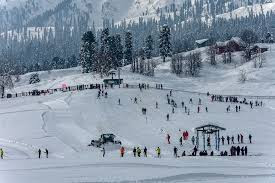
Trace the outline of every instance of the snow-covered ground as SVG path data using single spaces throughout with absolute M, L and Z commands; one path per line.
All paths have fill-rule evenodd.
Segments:
M 4 148 L 4 160 L 0 160 L 0 182 L 10 183 L 71 182 L 198 182 L 219 182 L 230 183 L 235 182 L 270 183 L 275 181 L 275 145 L 274 141 L 275 123 L 275 100 L 264 100 L 264 106 L 251 109 L 249 105 L 241 105 L 241 112 L 234 112 L 235 104 L 212 102 L 208 96 L 181 92 L 173 92 L 173 98 L 178 105 L 173 115 L 171 106 L 167 104 L 166 96 L 169 91 L 152 89 L 140 91 L 136 89 L 117 88 L 107 89 L 108 98 L 97 99 L 97 90 L 91 90 L 67 92 L 59 92 L 51 95 L 32 97 L 21 97 L 9 99 L 0 99 L 0 148 Z M 239 66 L 236 53 L 234 64 L 226 66 L 220 64 L 214 69 L 204 59 L 204 66 L 199 78 L 179 78 L 169 73 L 169 63 L 160 64 L 157 68 L 155 77 L 151 78 L 130 73 L 127 68 L 123 68 L 122 75 L 126 83 L 134 84 L 142 82 L 153 86 L 157 83 L 162 83 L 168 88 L 205 92 L 228 94 L 274 95 L 274 64 L 272 60 L 275 48 L 265 54 L 267 59 L 263 68 L 254 69 L 251 62 Z M 217 124 L 227 129 L 220 136 L 234 135 L 237 142 L 237 134 L 243 133 L 245 142 L 239 146 L 248 146 L 248 156 L 233 157 L 229 156 L 197 157 L 188 156 L 175 159 L 173 156 L 173 147 L 178 146 L 180 155 L 184 149 L 187 154 L 191 154 L 193 146 L 190 140 L 185 141 L 182 148 L 179 144 L 179 139 L 184 130 L 188 130 L 191 136 L 195 135 L 194 128 L 207 123 Z M 79 68 L 39 73 L 41 82 L 35 85 L 27 85 L 30 74 L 21 76 L 21 81 L 16 84 L 13 92 L 28 91 L 34 89 L 43 89 L 60 87 L 64 84 L 71 85 L 93 83 L 99 83 L 103 81 L 97 75 L 81 74 Z M 106 148 L 106 157 L 103 158 L 100 149 L 87 146 L 92 139 L 96 139 L 103 133 L 114 133 L 126 149 L 126 154 L 124 158 L 120 158 L 118 149 L 113 149 Z M 143 148 L 148 147 L 148 157 L 134 158 L 132 152 L 133 146 Z M 238 74 L 240 69 L 246 69 L 248 74 L 248 81 L 242 84 L 238 82 Z M 46 159 L 43 152 L 43 159 L 38 159 L 38 148 L 50 150 L 49 159 Z M 161 147 L 162 158 L 156 158 L 155 148 Z M 182 100 L 190 110 L 190 115 L 187 115 L 181 105 Z M 198 98 L 202 98 L 201 112 L 197 114 Z M 166 143 L 166 134 L 171 134 L 171 144 Z M 253 143 L 249 145 L 248 140 L 249 133 L 253 135 Z M 142 115 L 141 111 L 143 107 L 147 107 L 147 115 Z M 223 145 L 220 150 L 229 150 L 230 145 Z M 225 108 L 231 104 L 231 112 L 227 113 Z M 219 154 L 214 148 L 214 138 L 211 138 L 215 155 Z M 193 98 L 194 104 L 189 104 L 189 98 Z M 166 116 L 169 112 L 170 120 L 166 122 Z M 133 104 L 136 96 L 139 104 Z M 154 108 L 157 101 L 160 108 Z M 122 101 L 118 106 L 118 99 Z M 208 113 L 204 110 L 208 106 Z

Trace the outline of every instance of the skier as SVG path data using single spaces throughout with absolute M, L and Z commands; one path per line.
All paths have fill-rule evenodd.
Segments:
M 184 108 L 184 102 L 182 100 L 182 104 L 181 102 L 182 105 L 182 108 Z
M 246 157 L 248 153 L 248 151 L 247 146 L 246 145 L 244 149 L 245 155 Z
M 253 135 L 249 134 L 249 139 L 251 145 L 252 142 L 252 136 Z
M 169 145 L 170 143 L 170 136 L 171 135 L 167 134 L 167 139 Z
M 144 151 L 144 157 L 147 157 L 147 148 L 145 146 L 143 153 Z
M 181 136 L 179 140 L 181 147 L 183 144 L 183 140 Z
M 118 105 L 121 105 L 121 101 L 119 97 L 118 101 Z
M 173 106 L 172 111 L 172 113 L 175 113 L 175 110 Z
M 156 109 L 158 109 L 158 102 L 156 102 Z
M 137 148 L 137 153 L 138 157 L 141 157 L 141 150 L 138 146 Z
M 170 96 L 172 96 L 172 90 L 170 90 Z
M 200 106 L 198 106 L 197 111 L 197 113 L 200 113 Z
M 238 143 L 240 143 L 240 137 L 239 133 L 237 137 Z
M 133 152 L 134 157 L 136 157 L 136 153 L 137 151 L 136 147 L 134 147 Z
M 157 155 L 157 157 L 160 158 L 161 156 L 161 151 L 159 147 L 156 149 Z
M 48 153 L 49 155 L 48 149 L 45 149 L 46 158 L 48 158 Z
M 137 103 L 137 98 L 135 96 L 134 101 L 134 103 L 138 104 Z
M 178 150 L 175 145 L 174 150 L 174 157 L 177 158 L 179 156 L 177 154 Z
M 208 113 L 208 107 L 205 107 L 206 112 Z
M 169 121 L 169 114 L 166 115 L 167 121 Z
M 123 146 L 120 148 L 120 152 L 122 158 L 123 157 L 125 152 L 125 148 Z
M 1 147 L 0 152 L 1 159 L 3 159 L 4 152 L 2 148 Z
M 192 144 L 195 145 L 195 137 L 193 135 L 191 139 L 192 140 Z
M 240 133 L 241 143 L 243 143 L 243 135 L 241 134 Z
M 193 104 L 192 99 L 192 97 L 191 99 L 190 97 L 189 104 Z
M 238 112 L 238 106 L 234 107 L 236 108 L 236 112 Z
M 102 150 L 103 156 L 104 158 L 105 156 L 105 150 L 104 146 Z
M 224 140 L 226 139 L 222 136 L 221 140 L 222 138 L 222 145 L 224 145 Z
M 41 157 L 41 149 L 38 150 L 39 160 Z

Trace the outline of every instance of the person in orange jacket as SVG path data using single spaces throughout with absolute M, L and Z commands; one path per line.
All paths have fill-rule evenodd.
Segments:
M 120 148 L 120 152 L 122 158 L 123 157 L 125 152 L 125 148 L 123 146 Z

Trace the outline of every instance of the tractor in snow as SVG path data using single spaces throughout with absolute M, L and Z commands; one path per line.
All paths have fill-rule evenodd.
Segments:
M 116 136 L 113 134 L 102 134 L 98 140 L 91 140 L 91 144 L 90 142 L 89 146 L 92 146 L 100 148 L 106 145 L 116 145 L 120 146 L 121 145 L 121 141 L 119 141 L 115 140 Z

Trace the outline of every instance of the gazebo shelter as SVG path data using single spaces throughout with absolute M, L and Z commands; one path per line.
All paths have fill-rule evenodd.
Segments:
M 206 124 L 208 125 L 203 125 L 196 128 L 195 129 L 197 134 L 196 143 L 197 147 L 199 147 L 199 134 L 201 131 L 203 138 L 203 147 L 205 151 L 205 143 L 206 137 L 205 137 L 207 134 L 210 139 L 210 135 L 214 134 L 215 136 L 215 144 L 216 150 L 219 150 L 220 142 L 220 131 L 225 131 L 226 129 L 222 127 L 216 125 L 210 124 Z

